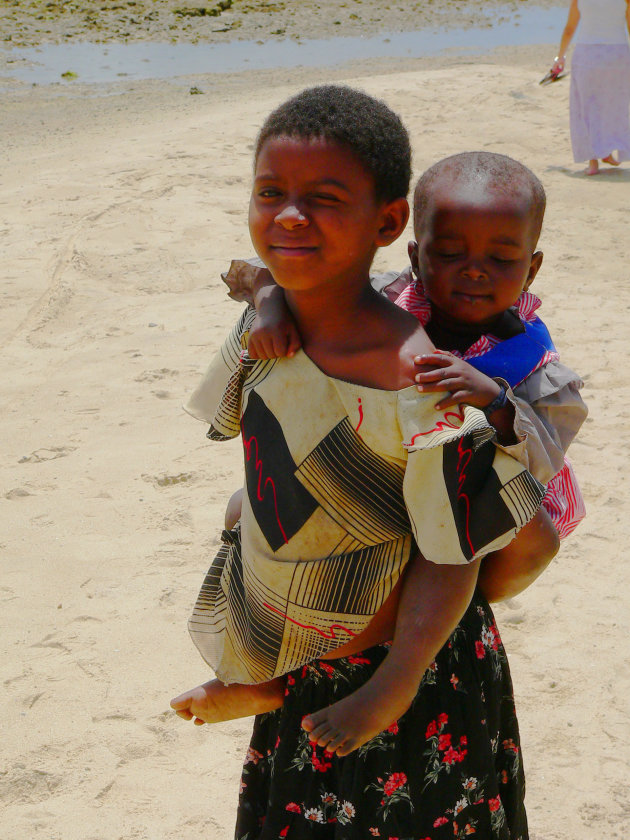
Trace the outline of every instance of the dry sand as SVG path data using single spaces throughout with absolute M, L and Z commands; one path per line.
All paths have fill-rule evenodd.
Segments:
M 545 302 L 542 312 L 567 363 L 582 373 L 591 414 L 572 452 L 590 514 L 541 580 L 516 600 L 498 607 L 497 615 L 511 659 L 524 746 L 532 840 L 607 840 L 627 837 L 630 715 L 630 623 L 627 600 L 630 572 L 621 549 L 630 541 L 625 453 L 630 445 L 628 365 L 630 166 L 588 180 L 571 161 L 568 137 L 568 84 L 538 87 L 550 53 L 541 47 L 452 62 L 382 63 L 311 72 L 286 70 L 204 80 L 205 96 L 190 96 L 181 84 L 138 83 L 96 96 L 87 87 L 22 89 L 4 97 L 0 143 L 3 153 L 0 203 L 3 281 L 0 326 L 3 350 L 2 519 L 2 637 L 0 642 L 3 760 L 0 772 L 0 837 L 7 840 L 229 839 L 233 828 L 239 772 L 251 720 L 195 729 L 170 714 L 168 698 L 208 676 L 186 633 L 186 619 L 216 544 L 225 500 L 239 484 L 239 444 L 209 444 L 203 428 L 179 408 L 240 309 L 226 297 L 219 275 L 231 256 L 251 254 L 246 225 L 251 148 L 257 127 L 271 107 L 311 80 L 342 79 L 384 99 L 402 114 L 413 138 L 416 174 L 443 155 L 476 147 L 508 153 L 530 165 L 543 179 L 550 199 L 542 242 L 546 260 L 534 286 Z M 405 237 L 377 258 L 379 268 L 405 265 Z

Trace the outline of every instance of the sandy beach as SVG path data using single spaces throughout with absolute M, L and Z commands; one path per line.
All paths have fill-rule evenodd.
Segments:
M 471 148 L 511 154 L 532 168 L 546 184 L 549 207 L 540 245 L 546 257 L 533 289 L 543 300 L 542 312 L 566 364 L 582 373 L 590 416 L 570 453 L 586 498 L 588 516 L 541 579 L 525 593 L 495 609 L 512 667 L 528 784 L 527 802 L 532 840 L 619 840 L 627 836 L 630 714 L 630 620 L 626 603 L 630 577 L 620 549 L 630 541 L 626 468 L 617 453 L 630 446 L 630 386 L 623 376 L 628 356 L 630 165 L 587 179 L 572 161 L 568 133 L 568 82 L 538 86 L 554 54 L 554 45 L 499 50 L 485 56 L 364 62 L 311 70 L 292 68 L 183 80 L 134 82 L 94 88 L 87 85 L 13 86 L 4 91 L 1 122 L 0 239 L 4 247 L 0 332 L 3 350 L 2 521 L 1 642 L 3 762 L 0 771 L 0 838 L 8 840 L 181 840 L 200 836 L 220 840 L 232 837 L 240 770 L 251 725 L 250 719 L 196 729 L 169 712 L 170 696 L 209 677 L 186 631 L 186 620 L 216 546 L 226 499 L 240 485 L 240 444 L 210 444 L 204 429 L 179 408 L 239 313 L 218 276 L 232 257 L 252 254 L 246 223 L 252 146 L 258 126 L 272 107 L 306 84 L 331 80 L 354 84 L 385 100 L 402 115 L 413 140 L 415 175 L 442 156 Z M 29 3 L 2 4 L 0 32 L 32 45 L 46 39 Z M 251 12 L 268 16 L 268 32 L 300 26 L 293 3 Z M 404 267 L 409 233 L 377 258 L 377 268 Z M 205 25 L 247 18 L 241 7 L 199 19 Z M 169 23 L 137 37 L 167 38 Z M 245 20 L 231 34 L 255 36 Z M 367 1 L 359 6 L 367 18 L 378 6 Z M 159 15 L 177 4 L 155 3 Z M 322 35 L 336 34 L 330 16 Z M 84 25 L 74 37 L 94 38 Z M 193 82 L 205 92 L 191 97 Z

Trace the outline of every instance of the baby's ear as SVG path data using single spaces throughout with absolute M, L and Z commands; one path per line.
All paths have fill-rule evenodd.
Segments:
M 383 247 L 389 245 L 397 239 L 403 232 L 409 218 L 409 205 L 406 198 L 400 197 L 384 205 L 382 212 L 382 222 L 378 232 L 378 236 L 377 247 Z
M 527 291 L 533 282 L 542 264 L 544 255 L 542 251 L 538 251 L 533 254 L 528 273 L 527 279 L 523 288 L 524 291 Z
M 414 276 L 418 278 L 419 276 L 418 243 L 414 240 L 408 241 L 408 254 Z

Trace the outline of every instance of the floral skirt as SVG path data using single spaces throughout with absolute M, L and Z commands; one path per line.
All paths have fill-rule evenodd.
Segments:
M 373 837 L 389 840 L 448 840 L 474 835 L 485 840 L 528 840 L 524 800 L 525 786 L 511 681 L 507 660 L 491 610 L 478 592 L 460 623 L 424 677 L 410 709 L 392 726 L 346 757 L 339 758 L 310 743 L 300 725 L 304 714 L 321 709 L 353 692 L 368 680 L 388 653 L 388 645 L 380 645 L 362 653 L 337 660 L 318 660 L 288 675 L 284 706 L 275 712 L 257 717 L 243 770 L 235 840 L 368 840 Z

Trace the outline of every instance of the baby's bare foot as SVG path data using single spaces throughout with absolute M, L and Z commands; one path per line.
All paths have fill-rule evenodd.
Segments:
M 302 728 L 309 733 L 310 741 L 340 756 L 347 755 L 393 724 L 407 709 L 411 701 L 390 688 L 385 693 L 366 683 L 363 687 L 353 694 L 315 713 L 305 716 L 302 722 Z
M 170 704 L 177 714 L 185 720 L 193 720 L 196 725 L 219 722 L 273 711 L 283 704 L 285 685 L 283 678 L 277 678 L 271 681 L 257 685 L 225 684 L 217 679 L 212 680 L 187 691 L 171 700 Z

